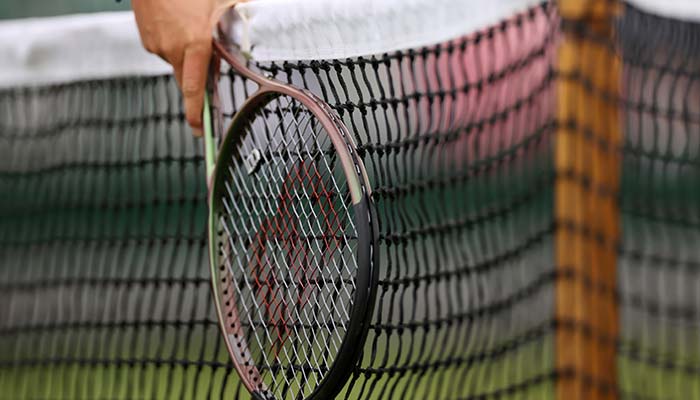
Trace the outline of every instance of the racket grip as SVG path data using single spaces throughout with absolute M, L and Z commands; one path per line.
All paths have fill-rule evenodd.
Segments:
M 213 131 L 209 97 L 209 93 L 205 93 L 203 112 L 203 126 L 204 130 L 203 134 L 204 138 L 204 147 L 205 159 L 206 177 L 208 184 L 210 184 L 215 165 L 215 143 L 213 135 Z

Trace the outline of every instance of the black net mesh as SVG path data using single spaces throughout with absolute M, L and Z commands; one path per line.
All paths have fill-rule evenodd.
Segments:
M 699 394 L 700 254 L 696 243 L 700 237 L 700 25 L 652 15 L 626 5 L 609 25 L 612 35 L 597 25 L 602 19 L 561 19 L 555 5 L 546 3 L 472 35 L 424 48 L 353 59 L 266 63 L 258 66 L 280 79 L 310 89 L 334 107 L 353 134 L 368 172 L 379 222 L 380 275 L 376 307 L 361 358 L 339 397 L 349 399 L 427 399 L 564 398 L 560 383 L 579 377 L 584 392 L 634 399 L 688 399 Z M 247 398 L 224 348 L 211 299 L 205 240 L 206 209 L 202 145 L 186 131 L 175 83 L 168 77 L 107 80 L 0 92 L 0 398 Z M 615 307 L 615 328 L 601 328 L 594 312 L 593 323 L 558 316 L 562 282 L 582 282 L 586 296 Z M 586 209 L 591 221 L 559 217 L 561 182 L 571 182 L 581 194 L 576 202 L 609 205 L 620 221 L 598 222 L 604 210 Z M 592 367 L 560 364 L 562 332 L 570 332 L 585 353 L 591 342 L 613 350 L 609 366 L 604 355 L 590 354 Z M 255 87 L 231 72 L 219 83 L 229 92 L 226 115 L 229 119 Z M 557 168 L 561 131 L 585 144 L 577 152 L 582 170 Z M 569 81 L 580 91 L 577 118 L 561 118 L 558 87 Z M 565 39 L 590 44 L 568 70 L 558 68 L 560 43 Z M 596 181 L 598 159 L 619 160 L 619 185 Z M 601 87 L 599 76 L 615 76 L 616 67 L 596 64 L 602 55 L 621 64 L 617 90 Z M 614 279 L 585 274 L 612 259 Z M 619 115 L 620 142 L 608 139 L 612 124 L 599 122 Z M 557 256 L 570 250 L 581 264 L 564 269 Z M 588 244 L 558 246 L 563 231 Z M 619 236 L 604 227 L 619 222 Z
M 227 354 L 223 351 L 211 300 L 205 236 L 206 200 L 202 146 L 186 129 L 176 85 L 170 76 L 77 83 L 31 89 L 9 89 L 0 93 L 0 398 L 114 399 L 119 398 L 191 398 L 193 393 L 218 397 L 233 385 Z
M 618 295 L 620 318 L 620 333 L 618 343 L 618 384 L 623 398 L 684 399 L 700 396 L 700 290 L 700 255 L 698 243 L 700 229 L 700 24 L 662 18 L 628 6 L 618 25 L 619 53 L 623 63 L 622 91 L 622 120 L 623 130 L 621 187 L 619 193 L 622 231 L 618 262 Z
M 553 231 L 551 141 L 553 130 L 553 81 L 551 72 L 558 25 L 552 6 L 542 6 L 516 16 L 493 28 L 456 40 L 421 49 L 346 60 L 268 63 L 257 66 L 276 78 L 313 91 L 335 109 L 354 136 L 371 182 L 379 223 L 380 273 L 376 307 L 362 359 L 339 398 L 444 398 L 511 395 L 545 397 L 551 392 L 552 373 L 553 281 L 552 235 Z M 233 89 L 227 116 L 233 115 L 255 85 L 230 72 L 219 84 Z

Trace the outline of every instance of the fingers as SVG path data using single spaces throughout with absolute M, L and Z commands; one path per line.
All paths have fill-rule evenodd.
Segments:
M 208 70 L 211 54 L 211 42 L 208 38 L 205 40 L 199 41 L 186 47 L 183 58 L 181 76 L 179 80 L 184 98 L 186 118 L 196 136 L 202 136 L 202 110 Z M 178 72 L 176 68 L 176 77 Z
M 195 135 L 201 135 L 202 123 L 202 108 L 208 69 L 211 53 L 211 27 L 207 24 L 213 11 L 216 0 L 131 0 L 143 45 L 149 51 L 160 56 L 173 66 L 175 77 L 183 94 L 186 120 L 195 131 Z

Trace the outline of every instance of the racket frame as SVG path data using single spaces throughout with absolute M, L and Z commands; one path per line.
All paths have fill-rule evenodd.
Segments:
M 288 96 L 299 102 L 310 111 L 330 138 L 340 160 L 350 192 L 357 235 L 356 257 L 358 269 L 355 279 L 356 288 L 353 296 L 349 322 L 341 344 L 329 369 L 318 385 L 307 399 L 317 400 L 334 398 L 342 388 L 349 377 L 362 353 L 374 308 L 377 290 L 379 254 L 377 247 L 379 234 L 376 212 L 372 202 L 370 185 L 364 165 L 358 154 L 352 137 L 337 113 L 322 100 L 308 90 L 297 88 L 258 74 L 249 69 L 244 61 L 227 49 L 225 45 L 214 38 L 213 43 L 214 54 L 210 74 L 209 90 L 215 95 L 211 99 L 206 94 L 204 114 L 207 180 L 209 189 L 208 244 L 214 301 L 220 326 L 225 338 L 225 343 L 243 384 L 256 400 L 270 400 L 263 379 L 255 366 L 244 338 L 237 307 L 233 298 L 228 301 L 235 303 L 224 310 L 223 285 L 230 285 L 220 269 L 218 231 L 218 211 L 223 208 L 220 201 L 225 169 L 243 135 L 239 135 L 249 122 L 249 116 L 279 96 Z M 219 104 L 215 86 L 220 72 L 220 59 L 225 60 L 237 74 L 258 84 L 258 90 L 247 99 L 234 116 L 217 151 L 212 124 L 224 128 L 219 115 L 212 115 L 212 109 L 217 111 Z

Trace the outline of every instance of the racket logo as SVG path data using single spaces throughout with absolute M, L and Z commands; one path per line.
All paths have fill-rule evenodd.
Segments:
M 251 153 L 246 156 L 244 162 L 247 173 L 251 175 L 256 172 L 262 158 L 260 151 L 257 149 L 253 149 Z
M 341 251 L 342 243 L 337 237 L 343 228 L 334 203 L 336 193 L 328 187 L 314 162 L 300 161 L 288 174 L 284 180 L 279 196 L 279 205 L 274 215 L 264 220 L 251 243 L 251 272 L 253 280 L 253 290 L 267 319 L 266 323 L 274 334 L 270 354 L 277 359 L 294 328 L 295 312 L 301 312 L 312 298 L 315 290 L 320 290 L 321 283 L 317 282 L 319 269 L 325 265 L 333 265 L 333 260 Z M 320 232 L 308 232 L 293 213 L 295 206 L 294 202 L 299 193 L 305 193 L 319 223 Z M 313 243 L 316 239 L 319 243 L 321 254 L 315 252 Z M 282 269 L 272 260 L 279 260 L 285 265 Z M 277 257 L 272 254 L 277 251 L 281 253 Z M 284 277 L 285 270 L 289 273 L 289 277 Z

